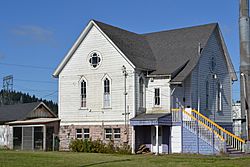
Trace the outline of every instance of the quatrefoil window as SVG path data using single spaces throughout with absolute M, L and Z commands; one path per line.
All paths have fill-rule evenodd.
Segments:
M 96 68 L 100 65 L 101 61 L 101 57 L 99 53 L 98 52 L 94 52 L 90 54 L 89 61 L 90 65 L 94 68 Z

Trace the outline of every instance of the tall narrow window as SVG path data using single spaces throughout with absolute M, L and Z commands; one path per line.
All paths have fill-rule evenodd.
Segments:
M 104 99 L 104 108 L 110 107 L 111 103 L 111 102 L 110 98 L 111 100 L 110 93 L 110 81 L 107 77 L 104 81 L 104 97 L 103 95 Z
M 86 81 L 83 80 L 81 83 L 81 96 L 80 94 L 81 98 L 81 107 L 86 107 L 86 88 L 87 84 L 86 86 Z
M 209 107 L 209 82 L 207 79 L 206 84 L 206 108 L 208 111 Z
M 144 82 L 142 78 L 140 78 L 139 81 L 139 100 L 140 98 L 139 105 L 140 103 L 139 107 L 144 107 Z
M 222 84 L 218 83 L 217 86 L 217 91 L 218 89 L 217 94 L 217 109 L 218 111 L 222 111 Z
M 160 104 L 160 88 L 155 88 L 154 102 L 155 106 L 159 106 Z

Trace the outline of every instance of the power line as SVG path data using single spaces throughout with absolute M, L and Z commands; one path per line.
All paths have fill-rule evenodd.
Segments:
M 42 97 L 42 99 L 46 97 L 52 96 L 53 95 L 59 91 L 55 91 Z
M 14 81 L 29 82 L 38 83 L 44 83 L 48 84 L 46 83 L 51 84 L 57 84 L 56 80 L 55 82 L 49 81 L 36 80 L 32 80 L 18 79 L 14 78 Z
M 49 67 L 37 66 L 31 65 L 19 64 L 5 63 L 0 63 L 0 65 L 9 66 L 13 66 L 25 68 L 39 69 L 44 70 L 51 70 L 56 68 Z

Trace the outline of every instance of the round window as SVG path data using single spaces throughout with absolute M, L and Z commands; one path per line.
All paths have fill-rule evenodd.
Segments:
M 101 58 L 100 53 L 96 52 L 92 52 L 89 57 L 89 61 L 90 65 L 94 68 L 96 68 L 100 65 L 101 61 Z

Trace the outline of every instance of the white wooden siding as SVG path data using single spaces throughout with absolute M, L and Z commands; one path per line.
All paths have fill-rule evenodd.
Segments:
M 231 104 L 231 99 L 232 83 L 222 48 L 219 41 L 218 32 L 215 31 L 210 37 L 206 46 L 203 50 L 201 57 L 198 63 L 192 72 L 185 80 L 182 86 L 176 86 L 172 85 L 171 90 L 175 89 L 172 96 L 173 102 L 173 108 L 177 107 L 176 102 L 177 100 L 185 108 L 189 106 L 194 109 L 198 109 L 198 98 L 200 98 L 200 112 L 208 117 L 212 120 L 214 120 L 219 123 L 232 123 Z M 209 110 L 206 109 L 206 81 L 209 75 L 211 76 L 210 65 L 210 61 L 212 56 L 214 56 L 216 61 L 215 73 L 216 73 L 219 80 L 223 87 L 222 94 L 222 111 L 217 112 L 217 98 L 216 94 L 217 90 L 211 87 L 209 94 L 210 103 Z M 214 80 L 210 76 L 208 80 Z
M 171 153 L 181 153 L 182 151 L 182 139 L 181 126 L 172 126 L 171 129 Z
M 223 51 L 219 41 L 218 32 L 215 31 L 212 35 L 208 41 L 207 45 L 204 49 L 201 56 L 199 63 L 194 70 L 192 74 L 192 85 L 191 87 L 193 100 L 192 101 L 192 107 L 197 109 L 198 93 L 200 98 L 200 112 L 207 116 L 212 120 L 214 120 L 214 117 L 216 122 L 225 122 L 229 123 L 232 122 L 231 105 L 231 99 L 232 81 L 231 81 Z M 221 83 L 223 88 L 222 93 L 222 111 L 218 112 L 217 105 L 217 98 L 216 94 L 217 92 L 216 85 L 209 85 L 213 87 L 209 91 L 209 98 L 210 102 L 209 110 L 206 109 L 206 82 L 209 77 L 209 79 L 211 84 L 216 84 L 217 80 Z M 215 73 L 218 79 L 216 80 L 212 78 L 210 68 L 209 68 L 211 61 L 212 56 L 214 56 L 216 64 L 215 69 Z M 215 112 L 215 117 L 214 115 Z
M 148 84 L 146 87 L 146 111 L 147 113 L 156 112 L 170 112 L 170 88 L 169 79 L 162 79 L 154 78 L 153 80 L 149 79 Z M 160 88 L 160 106 L 155 106 L 154 103 L 154 94 L 155 88 Z
M 131 66 L 122 56 L 100 32 L 94 25 L 87 35 L 59 75 L 59 117 L 61 120 L 61 124 L 65 124 L 89 122 L 108 122 L 112 121 L 120 123 L 124 122 L 124 103 L 124 77 L 122 71 L 122 65 L 126 66 L 128 74 L 127 81 L 127 103 L 131 117 L 134 111 L 134 86 L 134 70 Z M 103 89 L 102 78 L 108 74 L 112 81 L 111 84 L 111 109 L 103 109 Z M 86 109 L 80 109 L 80 80 L 83 75 L 87 82 L 87 105 Z M 91 68 L 89 63 L 88 54 L 94 50 L 100 52 L 102 61 L 101 65 L 96 69 Z
M 0 125 L 0 149 L 1 147 L 5 147 L 7 146 L 8 148 L 12 148 L 13 142 L 13 128 L 11 126 L 7 125 Z

